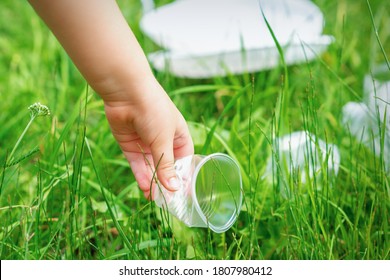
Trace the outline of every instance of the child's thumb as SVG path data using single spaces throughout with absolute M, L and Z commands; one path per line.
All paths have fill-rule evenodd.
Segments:
M 158 180 L 167 190 L 172 191 L 176 191 L 180 189 L 180 181 L 178 180 L 174 166 L 174 162 L 173 147 L 168 147 L 157 149 L 156 148 L 156 152 L 152 151 L 154 161 Z M 163 153 L 160 151 L 164 151 Z

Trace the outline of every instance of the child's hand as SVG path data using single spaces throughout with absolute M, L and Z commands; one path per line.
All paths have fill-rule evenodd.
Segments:
M 129 94 L 125 92 L 118 92 L 110 95 L 110 101 L 105 103 L 105 111 L 113 133 L 130 165 L 141 190 L 143 191 L 146 197 L 150 197 L 154 179 L 153 174 L 156 167 L 159 182 L 167 189 L 173 191 L 178 190 L 179 184 L 176 178 L 174 167 L 174 159 L 193 154 L 193 144 L 184 118 L 158 83 L 154 79 L 137 89 L 143 92 L 133 92 Z M 134 96 L 140 97 L 135 100 Z
M 182 157 L 193 153 L 193 144 L 183 117 L 155 79 L 143 51 L 120 11 L 115 0 L 28 0 L 53 32 L 61 43 L 77 67 L 92 87 L 102 98 L 105 104 L 106 115 L 114 135 L 129 162 L 142 191 L 149 197 L 153 173 L 151 170 L 158 165 L 157 176 L 162 185 L 169 190 L 175 190 L 178 186 L 173 168 L 174 158 Z

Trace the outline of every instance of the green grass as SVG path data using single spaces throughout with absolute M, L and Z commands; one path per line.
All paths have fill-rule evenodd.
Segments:
M 128 165 L 112 136 L 105 118 L 102 101 L 92 92 L 55 39 L 26 2 L 6 0 L 0 2 L 0 168 L 0 259 L 390 259 L 389 173 L 386 169 L 384 155 L 376 157 L 372 151 L 353 137 L 341 123 L 341 109 L 346 102 L 362 100 L 364 76 L 375 63 L 388 61 L 390 47 L 390 4 L 385 1 L 337 1 L 316 0 L 326 17 L 325 33 L 335 36 L 335 42 L 314 62 L 256 73 L 203 80 L 179 79 L 165 73 L 155 74 L 188 121 L 194 141 L 196 153 L 226 152 L 237 160 L 242 168 L 245 196 L 243 209 L 236 224 L 224 234 L 216 234 L 206 229 L 188 228 L 145 199 L 138 188 Z M 276 169 L 270 181 L 263 176 L 269 156 L 278 154 L 274 137 L 298 130 L 308 130 L 315 136 L 339 147 L 342 156 L 338 176 L 316 174 L 303 183 L 299 171 L 288 174 L 283 171 L 283 161 L 276 156 Z M 141 15 L 139 1 L 121 1 L 120 5 L 146 52 L 154 51 L 157 47 L 140 33 L 137 23 Z M 28 107 L 36 101 L 46 105 L 51 109 L 51 116 L 37 117 L 31 123 Z M 284 188 L 290 189 L 288 197 L 281 195 Z M 321 174 L 327 174 L 327 167 L 323 165 Z M 289 83 L 284 83 L 287 70 Z

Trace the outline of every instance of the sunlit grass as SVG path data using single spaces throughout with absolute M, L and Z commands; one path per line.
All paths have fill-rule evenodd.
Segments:
M 342 106 L 347 102 L 360 100 L 363 95 L 363 79 L 372 65 L 389 55 L 390 33 L 390 8 L 386 1 L 370 1 L 371 15 L 367 3 L 315 1 L 324 11 L 326 19 L 325 31 L 335 36 L 335 43 L 314 62 L 288 67 L 281 66 L 273 70 L 204 80 L 178 79 L 166 73 L 155 74 L 187 120 L 194 140 L 196 153 L 225 152 L 238 161 L 242 172 L 245 195 L 242 211 L 235 225 L 226 233 L 216 234 L 206 229 L 188 228 L 144 198 L 137 186 L 128 164 L 112 136 L 104 116 L 103 103 L 88 87 L 58 43 L 25 2 L 1 1 L 0 8 L 0 94 L 2 100 L 0 108 L 0 259 L 390 259 L 389 229 L 389 174 L 382 157 L 377 157 L 370 148 L 360 143 L 341 123 Z M 307 130 L 330 145 L 334 144 L 339 148 L 341 160 L 337 176 L 329 172 L 327 164 L 322 164 L 318 172 L 302 180 L 302 169 L 286 172 L 289 168 L 279 154 L 275 139 L 291 132 Z M 146 52 L 156 48 L 137 28 L 140 4 L 136 1 L 120 3 Z M 36 119 L 24 130 L 30 119 L 28 107 L 36 102 L 47 105 L 51 112 L 50 116 Z M 266 176 L 268 162 L 272 156 L 276 169 Z M 307 169 L 316 159 L 309 155 Z M 287 91 L 289 98 L 282 98 Z

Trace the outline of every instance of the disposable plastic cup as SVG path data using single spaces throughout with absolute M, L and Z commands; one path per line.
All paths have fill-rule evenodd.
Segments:
M 175 192 L 168 191 L 159 184 L 154 193 L 154 200 L 156 205 L 166 210 L 180 220 L 189 227 L 207 227 L 218 234 L 226 231 L 233 225 L 237 218 L 241 209 L 243 196 L 242 185 L 242 179 L 239 166 L 236 161 L 226 154 L 218 153 L 207 155 L 195 155 L 182 158 L 177 160 L 175 164 L 176 173 L 181 185 L 179 190 Z
M 365 96 L 365 103 L 366 103 L 370 113 L 371 125 L 370 138 L 372 135 L 373 140 L 368 143 L 370 148 L 379 156 L 382 155 L 386 165 L 385 169 L 390 171 L 390 71 L 386 62 L 372 67 L 370 74 L 365 76 L 364 84 Z M 361 137 L 359 134 L 357 137 Z
M 366 75 L 364 81 L 364 92 L 365 90 L 364 101 L 370 110 L 371 114 L 376 126 L 377 126 L 378 117 L 381 122 L 386 121 L 386 129 L 389 130 L 390 122 L 390 116 L 389 112 L 390 108 L 390 71 L 387 64 L 380 64 L 372 67 L 372 72 Z

